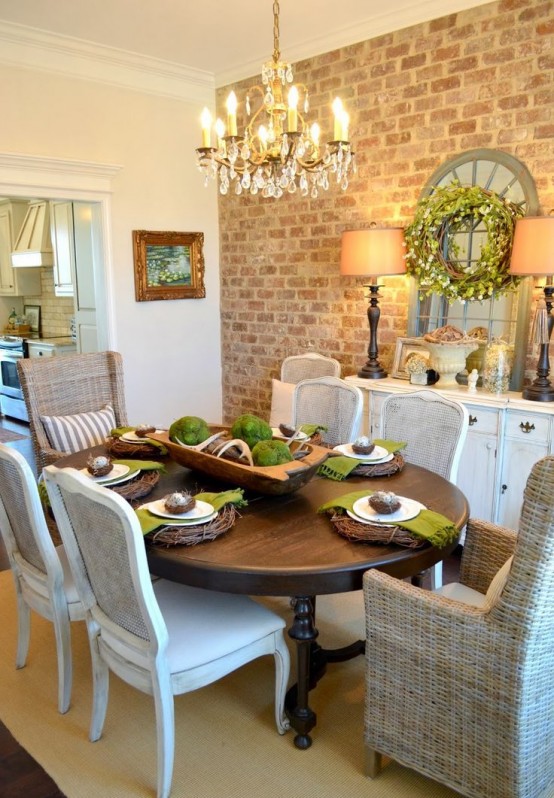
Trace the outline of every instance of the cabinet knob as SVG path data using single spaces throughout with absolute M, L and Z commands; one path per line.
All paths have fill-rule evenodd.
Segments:
M 520 428 L 523 432 L 528 434 L 529 433 L 536 428 L 534 424 L 529 424 L 529 422 L 525 422 L 525 425 L 523 422 L 519 424 Z
M 504 494 L 508 487 L 506 484 L 502 484 L 501 489 L 501 493 Z
M 477 417 L 470 414 L 469 417 L 469 426 L 472 426 L 477 423 Z

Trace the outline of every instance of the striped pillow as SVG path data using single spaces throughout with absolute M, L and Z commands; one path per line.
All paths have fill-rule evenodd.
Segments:
M 40 416 L 41 420 L 45 428 L 48 439 L 53 449 L 68 453 L 73 453 L 92 446 L 102 444 L 111 431 L 116 425 L 113 407 L 107 404 L 103 409 L 79 414 L 62 416 Z

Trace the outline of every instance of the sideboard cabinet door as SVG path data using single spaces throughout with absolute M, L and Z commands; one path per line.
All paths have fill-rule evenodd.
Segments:
M 524 488 L 532 466 L 540 459 L 549 453 L 551 445 L 553 420 L 551 414 L 542 414 L 524 411 L 516 411 L 508 409 L 506 413 L 506 420 L 504 436 L 504 448 L 501 471 L 498 524 L 517 530 L 522 506 Z
M 498 433 L 500 418 L 500 411 L 466 403 L 470 423 L 458 470 L 457 485 L 469 499 L 471 517 L 490 521 L 494 521 Z

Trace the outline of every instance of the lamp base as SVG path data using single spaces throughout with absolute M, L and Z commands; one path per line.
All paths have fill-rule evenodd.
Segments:
M 524 389 L 522 393 L 522 398 L 528 400 L 535 401 L 554 402 L 554 387 L 549 383 L 546 385 L 536 385 L 534 384 Z
M 373 363 L 367 362 L 360 370 L 357 376 L 361 378 L 370 379 L 380 379 L 384 378 L 388 376 L 388 372 L 381 367 L 379 363 Z

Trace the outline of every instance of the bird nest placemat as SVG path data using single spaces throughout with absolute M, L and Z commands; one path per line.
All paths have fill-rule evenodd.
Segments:
M 408 531 L 399 526 L 387 525 L 372 525 L 358 522 L 345 515 L 336 514 L 329 518 L 336 532 L 348 540 L 372 543 L 379 543 L 387 545 L 394 544 L 408 548 L 419 548 L 426 545 L 426 541 L 415 537 Z
M 235 506 L 227 503 L 218 513 L 216 518 L 204 525 L 173 525 L 162 526 L 145 535 L 145 540 L 152 544 L 165 547 L 180 545 L 190 546 L 215 539 L 229 530 L 234 525 L 238 512 Z

